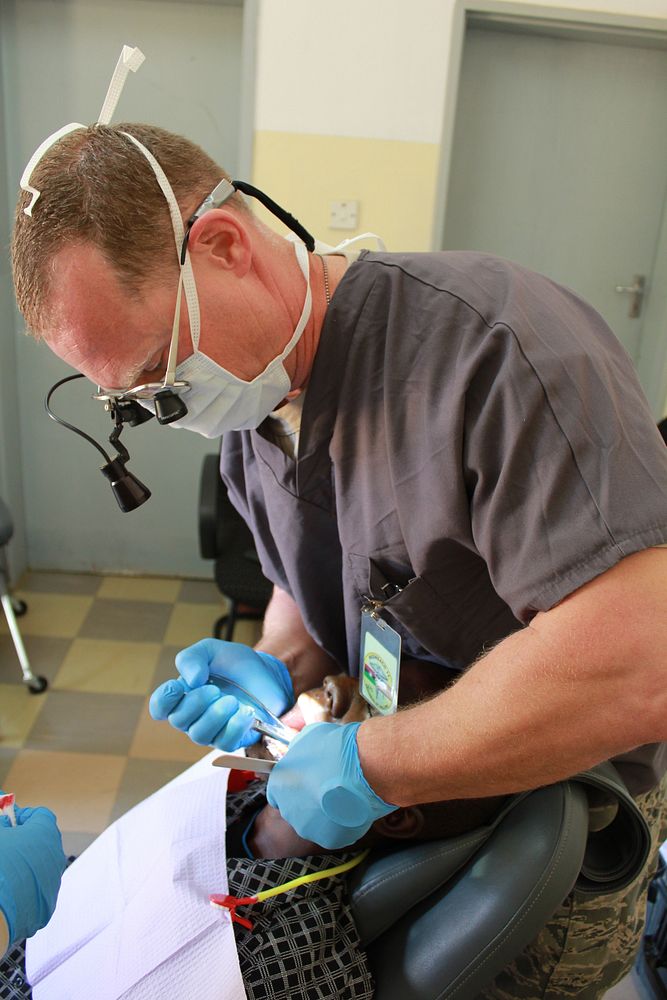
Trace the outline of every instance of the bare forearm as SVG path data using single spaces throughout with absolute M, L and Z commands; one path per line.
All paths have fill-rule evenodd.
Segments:
M 441 799 L 474 797 L 512 792 L 553 782 L 639 745 L 667 738 L 667 687 L 665 683 L 664 652 L 667 636 L 664 595 L 667 591 L 667 552 L 655 558 L 656 549 L 628 558 L 547 613 L 538 615 L 528 628 L 508 638 L 475 665 L 447 692 L 410 710 L 388 718 L 375 718 L 363 724 L 357 737 L 365 778 L 382 798 L 399 805 Z
M 340 668 L 333 659 L 318 646 L 306 630 L 298 608 L 289 594 L 275 587 L 265 615 L 262 635 L 255 648 L 280 658 L 287 666 L 291 676 L 296 696 L 304 691 L 320 685 L 324 677 L 331 673 L 338 673 Z

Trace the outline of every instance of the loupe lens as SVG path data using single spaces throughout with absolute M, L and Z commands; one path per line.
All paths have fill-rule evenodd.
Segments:
M 183 417 L 187 414 L 187 407 L 183 400 L 176 394 L 167 388 L 154 397 L 155 414 L 158 422 L 162 425 L 171 423 Z

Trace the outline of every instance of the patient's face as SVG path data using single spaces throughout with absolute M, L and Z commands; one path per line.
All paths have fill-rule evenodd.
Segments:
M 345 674 L 326 676 L 321 687 L 301 694 L 295 706 L 282 716 L 282 722 L 299 732 L 306 725 L 318 722 L 330 722 L 344 724 L 364 720 L 370 716 L 368 706 L 359 693 L 358 681 Z M 280 857 L 295 857 L 324 852 L 324 848 L 300 837 L 292 827 L 285 821 L 277 810 L 267 804 L 255 819 L 248 843 L 255 857 L 273 858 Z M 284 746 L 264 736 L 259 746 L 253 749 L 253 755 L 266 758 L 280 756 L 285 750 Z
M 410 809 L 399 809 L 375 823 L 363 840 L 363 846 L 370 846 L 392 839 L 409 839 L 454 836 L 482 825 L 497 811 L 503 798 L 434 803 Z M 322 721 L 342 724 L 364 720 L 369 717 L 369 708 L 359 693 L 358 681 L 344 674 L 325 677 L 322 687 L 301 695 L 295 707 L 283 716 L 283 722 L 299 731 L 304 725 Z M 266 805 L 257 816 L 248 839 L 249 847 L 256 858 L 298 857 L 325 852 L 325 848 L 301 838 L 273 807 Z M 441 667 L 434 674 L 429 663 L 418 681 L 413 680 L 411 685 L 405 685 L 407 703 L 443 688 Z M 267 740 L 262 748 L 252 748 L 255 756 L 270 756 L 285 750 L 276 746 L 274 741 Z

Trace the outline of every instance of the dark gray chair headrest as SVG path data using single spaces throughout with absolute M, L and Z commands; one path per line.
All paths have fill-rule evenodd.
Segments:
M 376 980 L 376 1000 L 438 1000 L 445 997 L 467 1000 L 478 993 L 530 943 L 574 886 L 594 893 L 614 892 L 629 884 L 644 866 L 651 845 L 647 823 L 611 764 L 603 764 L 561 783 L 513 797 L 490 825 L 457 838 L 415 845 L 396 852 L 372 855 L 369 861 L 350 875 L 349 886 L 354 917 Z M 589 835 L 588 787 L 609 797 L 618 807 L 608 828 Z
M 443 996 L 470 1000 L 533 939 L 574 885 L 583 860 L 588 824 L 588 804 L 582 787 L 563 782 L 521 797 L 499 823 L 480 839 L 473 835 L 415 847 L 375 859 L 350 882 L 353 913 L 375 977 L 377 1000 L 434 1000 Z

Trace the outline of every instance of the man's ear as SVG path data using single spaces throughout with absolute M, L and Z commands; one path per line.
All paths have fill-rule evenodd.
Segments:
M 213 209 L 206 213 L 194 223 L 189 233 L 188 246 L 190 254 L 205 255 L 215 266 L 231 271 L 238 277 L 244 277 L 250 268 L 252 256 L 252 245 L 247 229 L 235 214 L 225 209 Z
M 402 807 L 375 821 L 373 825 L 373 830 L 380 835 L 389 839 L 409 839 L 419 837 L 425 825 L 424 813 L 418 805 L 410 807 Z

